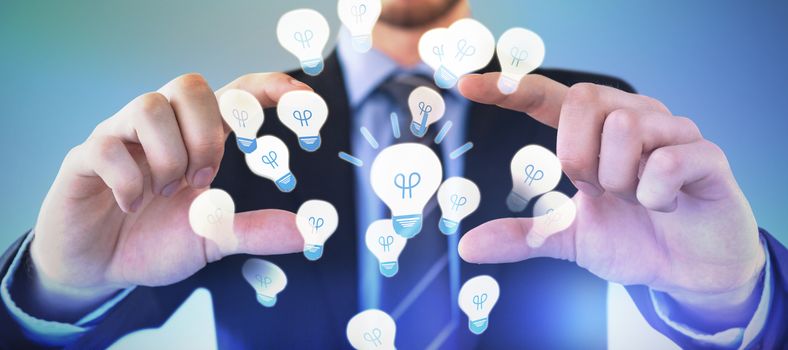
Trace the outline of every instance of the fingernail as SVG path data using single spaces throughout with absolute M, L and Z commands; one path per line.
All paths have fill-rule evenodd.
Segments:
M 164 187 L 161 192 L 161 195 L 165 197 L 170 197 L 179 189 L 181 180 L 180 179 L 172 182 Z
M 574 184 L 577 189 L 586 194 L 593 196 L 597 196 L 603 192 L 599 189 L 599 188 L 592 184 L 584 181 L 575 181 Z
M 308 87 L 308 85 L 298 80 L 290 78 L 290 84 L 297 87 Z
M 214 171 L 211 167 L 208 167 L 198 170 L 193 177 L 192 182 L 192 186 L 196 188 L 202 188 L 206 187 L 210 185 L 213 179 L 213 175 Z
M 143 196 L 139 196 L 131 205 L 129 209 L 132 213 L 136 212 L 141 206 L 143 201 Z

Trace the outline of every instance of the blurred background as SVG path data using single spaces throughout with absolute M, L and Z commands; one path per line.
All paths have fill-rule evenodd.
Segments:
M 327 16 L 334 34 L 339 27 L 334 1 L 193 1 L 189 0 L 77 1 L 0 1 L 0 130 L 2 199 L 0 203 L 0 252 L 34 224 L 39 207 L 67 151 L 84 140 L 98 122 L 110 116 L 137 95 L 154 90 L 176 76 L 189 72 L 201 72 L 215 89 L 246 72 L 288 70 L 297 66 L 297 61 L 276 43 L 275 20 L 286 11 L 303 6 L 315 8 Z M 788 143 L 785 101 L 788 97 L 788 1 L 736 2 L 695 2 L 681 1 L 637 2 L 626 0 L 580 1 L 472 0 L 474 16 L 490 27 L 496 37 L 511 26 L 525 26 L 542 35 L 547 47 L 545 66 L 581 69 L 617 75 L 631 82 L 640 92 L 661 99 L 674 113 L 695 119 L 705 136 L 723 147 L 761 225 L 788 244 L 788 224 L 782 199 L 788 198 L 788 188 L 784 176 L 788 168 Z

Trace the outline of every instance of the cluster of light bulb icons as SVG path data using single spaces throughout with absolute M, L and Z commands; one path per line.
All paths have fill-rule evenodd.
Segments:
M 501 74 L 498 84 L 499 90 L 506 95 L 515 92 L 521 79 L 541 65 L 545 55 L 544 41 L 535 33 L 523 28 L 512 28 L 503 33 L 496 43 L 492 33 L 481 23 L 472 19 L 460 19 L 447 28 L 435 28 L 424 33 L 419 41 L 418 48 L 420 56 L 425 63 L 435 70 L 435 83 L 442 88 L 452 88 L 463 75 L 484 68 L 496 52 L 501 68 Z
M 441 232 L 447 235 L 456 234 L 462 220 L 478 208 L 480 201 L 480 190 L 471 180 L 454 176 L 441 182 L 443 171 L 440 159 L 430 148 L 420 143 L 403 143 L 390 146 L 379 152 L 371 166 L 371 187 L 392 212 L 391 219 L 374 221 L 366 231 L 366 246 L 378 258 L 380 274 L 393 278 L 399 269 L 398 259 L 408 240 L 422 231 L 424 207 L 436 192 L 442 215 L 438 225 Z M 542 64 L 545 51 L 541 37 L 526 29 L 516 27 L 507 31 L 497 41 L 484 25 L 472 19 L 460 19 L 447 28 L 436 28 L 425 33 L 420 40 L 418 50 L 423 61 L 435 71 L 435 84 L 446 89 L 454 87 L 461 76 L 487 66 L 496 50 L 502 71 L 497 87 L 503 94 L 515 92 L 522 78 Z M 520 150 L 511 161 L 513 188 L 506 202 L 512 211 L 521 212 L 531 199 L 541 195 L 534 207 L 534 227 L 527 241 L 530 246 L 540 246 L 551 234 L 569 226 L 574 219 L 575 207 L 571 199 L 558 192 L 552 192 L 561 177 L 560 163 L 551 151 L 532 145 Z M 289 150 L 283 141 L 272 135 L 256 136 L 264 120 L 263 108 L 252 94 L 241 90 L 229 90 L 220 97 L 220 109 L 224 120 L 234 131 L 238 147 L 245 155 L 247 164 L 253 173 L 273 181 L 281 192 L 291 192 L 298 183 L 289 168 Z M 277 25 L 277 37 L 283 47 L 297 57 L 304 73 L 315 76 L 324 70 L 323 51 L 330 35 L 328 22 L 319 12 L 309 9 L 298 9 L 283 14 Z M 297 135 L 299 147 L 308 152 L 315 152 L 321 145 L 320 131 L 328 116 L 327 104 L 319 95 L 308 91 L 294 91 L 282 95 L 277 107 L 278 119 Z M 196 233 L 215 242 L 221 250 L 231 251 L 237 243 L 233 230 L 234 203 L 227 192 L 211 189 L 194 199 L 190 212 L 190 221 Z M 318 260 L 323 254 L 325 242 L 338 227 L 337 210 L 329 203 L 318 199 L 303 202 L 296 216 L 296 225 L 304 240 L 304 256 L 310 260 Z M 467 281 L 461 289 L 458 300 L 460 307 L 469 317 L 469 329 L 477 335 L 487 328 L 490 311 L 498 299 L 499 289 L 497 282 L 490 276 L 478 276 Z M 390 316 L 379 310 L 365 310 L 348 322 L 347 337 L 355 348 L 393 349 L 396 326 Z M 353 48 L 361 54 L 372 48 L 372 30 L 381 12 L 381 0 L 339 0 L 337 8 L 340 19 L 350 33 Z M 284 289 L 287 279 L 280 267 L 265 260 L 250 259 L 243 265 L 242 274 L 256 292 L 258 301 L 269 308 L 276 303 L 276 295 Z M 410 132 L 424 138 L 430 125 L 441 119 L 445 111 L 445 104 L 439 92 L 420 86 L 412 92 L 408 100 L 411 115 Z M 439 144 L 452 125 L 448 121 L 434 141 Z M 473 146 L 469 143 L 457 150 L 461 154 Z M 375 140 L 369 142 L 377 149 Z
M 323 52 L 330 36 L 330 30 L 328 22 L 324 16 L 312 9 L 298 9 L 286 13 L 280 17 L 277 27 L 277 36 L 279 43 L 299 60 L 302 69 L 306 74 L 315 76 L 321 73 L 324 67 Z M 358 53 L 364 53 L 372 49 L 372 31 L 379 17 L 382 5 L 380 0 L 339 0 L 337 7 L 338 16 L 345 27 L 350 33 L 352 40 L 352 46 Z

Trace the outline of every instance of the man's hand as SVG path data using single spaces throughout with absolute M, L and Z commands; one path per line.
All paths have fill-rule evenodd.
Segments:
M 695 124 L 687 118 L 673 116 L 665 106 L 655 99 L 593 84 L 577 84 L 570 88 L 542 76 L 530 75 L 524 78 L 518 91 L 511 95 L 502 95 L 496 87 L 499 73 L 470 75 L 461 80 L 459 88 L 463 95 L 472 100 L 523 112 L 545 124 L 558 129 L 557 155 L 566 174 L 580 191 L 573 199 L 577 207 L 576 220 L 571 227 L 548 238 L 544 245 L 535 249 L 528 246 L 525 241 L 533 222 L 530 218 L 495 219 L 472 230 L 462 238 L 459 248 L 461 256 L 469 262 L 486 263 L 514 262 L 534 257 L 551 257 L 573 261 L 604 279 L 624 284 L 642 284 L 667 293 L 695 314 L 705 314 L 706 322 L 724 327 L 748 320 L 754 308 L 752 293 L 766 261 L 752 210 L 736 182 L 723 152 L 713 143 L 704 139 Z
M 139 96 L 113 116 L 99 124 L 86 141 L 69 152 L 41 208 L 30 250 L 35 274 L 28 282 L 33 292 L 21 306 L 39 316 L 59 320 L 72 320 L 104 300 L 118 289 L 134 285 L 159 286 L 181 281 L 211 262 L 223 257 L 217 246 L 193 232 L 188 221 L 188 210 L 193 199 L 208 188 L 218 169 L 230 129 L 224 123 L 220 115 L 217 99 L 225 89 L 234 88 L 246 90 L 255 95 L 264 107 L 273 107 L 284 92 L 310 88 L 282 73 L 245 75 L 215 93 L 200 75 L 188 74 L 173 80 L 157 91 Z M 262 255 L 297 252 L 303 243 L 295 225 L 294 214 L 278 210 L 261 210 L 235 214 L 235 232 L 238 243 L 237 252 Z

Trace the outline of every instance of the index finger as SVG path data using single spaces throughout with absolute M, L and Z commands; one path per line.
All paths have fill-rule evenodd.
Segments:
M 263 108 L 268 108 L 275 107 L 280 97 L 285 93 L 296 90 L 312 90 L 308 85 L 293 78 L 286 74 L 285 73 L 253 73 L 242 76 L 224 86 L 216 92 L 217 98 L 230 89 L 238 89 L 247 91 L 257 98 Z
M 567 86 L 541 75 L 526 75 L 521 81 L 518 88 L 514 93 L 507 95 L 500 92 L 498 86 L 499 72 L 480 74 L 470 74 L 463 77 L 459 82 L 459 90 L 467 98 L 473 101 L 485 104 L 493 104 L 503 108 L 519 111 L 527 114 L 542 123 L 557 129 L 562 104 L 568 90 Z

